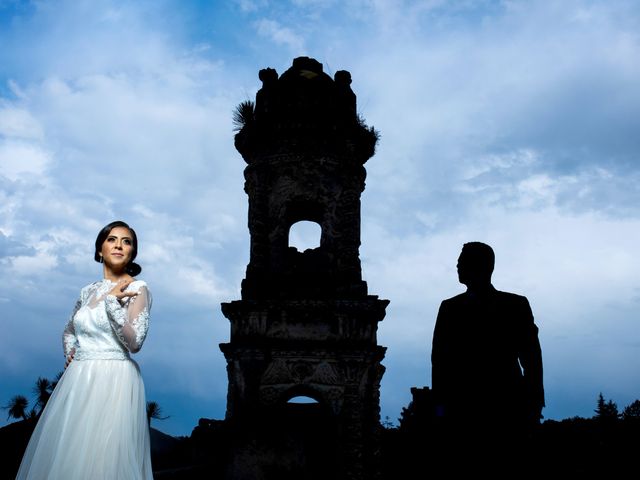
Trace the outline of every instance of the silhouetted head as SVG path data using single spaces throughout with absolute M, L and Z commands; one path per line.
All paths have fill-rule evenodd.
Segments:
M 138 275 L 142 269 L 137 263 L 133 262 L 137 255 L 138 248 L 138 244 L 136 232 L 126 223 L 122 221 L 114 221 L 105 226 L 99 233 L 96 239 L 95 244 L 94 260 L 99 263 L 103 263 L 102 248 L 105 241 L 109 236 L 110 232 L 115 228 L 120 227 L 125 228 L 130 232 L 131 238 L 131 255 L 128 263 L 125 269 L 126 273 L 132 276 Z
M 495 255 L 493 250 L 489 245 L 479 242 L 470 242 L 464 244 L 458 260 L 457 266 L 459 281 L 463 284 L 472 289 L 487 287 L 491 284 L 491 276 L 494 268 L 495 260 Z

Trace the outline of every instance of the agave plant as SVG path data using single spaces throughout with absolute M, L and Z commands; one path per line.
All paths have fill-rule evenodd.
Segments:
M 243 127 L 253 122 L 254 116 L 255 105 L 253 101 L 247 100 L 240 103 L 236 108 L 233 114 L 233 118 L 234 130 L 237 131 L 241 130 Z
M 22 395 L 14 395 L 9 402 L 9 403 L 2 408 L 8 410 L 8 415 L 7 420 L 11 418 L 27 420 L 28 399 Z

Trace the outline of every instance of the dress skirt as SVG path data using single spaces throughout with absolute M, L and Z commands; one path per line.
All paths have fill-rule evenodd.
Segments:
M 130 359 L 120 360 L 74 360 L 64 372 L 37 423 L 24 455 L 16 479 L 105 480 L 121 480 L 152 479 L 149 433 L 144 386 L 137 363 Z

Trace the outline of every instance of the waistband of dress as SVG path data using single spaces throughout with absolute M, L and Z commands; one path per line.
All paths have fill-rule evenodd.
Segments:
M 86 351 L 78 350 L 75 354 L 73 358 L 74 361 L 91 360 L 126 360 L 130 359 L 129 353 L 125 351 L 113 349 L 114 350 Z

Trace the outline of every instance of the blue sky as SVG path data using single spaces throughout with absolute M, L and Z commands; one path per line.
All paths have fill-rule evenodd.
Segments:
M 188 436 L 200 417 L 224 418 L 227 381 L 224 358 L 217 345 L 229 340 L 229 327 L 219 303 L 238 299 L 249 252 L 242 158 L 234 149 L 232 115 L 235 105 L 256 95 L 259 69 L 272 67 L 282 74 L 298 55 L 320 60 L 328 74 L 350 70 L 361 116 L 382 134 L 376 154 L 367 164 L 367 185 L 362 197 L 362 268 L 371 293 L 391 301 L 379 330 L 379 343 L 388 347 L 381 393 L 382 416 L 395 421 L 410 400 L 410 387 L 430 385 L 429 349 L 439 302 L 462 291 L 454 268 L 462 243 L 476 239 L 493 245 L 497 255 L 494 286 L 528 296 L 541 333 L 547 397 L 546 418 L 591 417 L 600 391 L 622 408 L 640 397 L 640 255 L 640 4 L 635 1 L 541 1 L 243 0 L 220 2 L 146 1 L 0 1 L 0 337 L 1 405 L 18 393 L 29 395 L 38 376 L 52 377 L 62 369 L 61 332 L 81 287 L 101 277 L 101 266 L 93 261 L 92 244 L 101 226 L 118 218 L 136 228 L 140 241 L 139 261 L 154 298 L 150 333 L 137 359 L 141 366 L 149 400 L 158 401 L 169 418 L 155 425 L 168 433 Z M 291 234 L 295 246 L 313 245 L 317 231 L 301 228 Z

